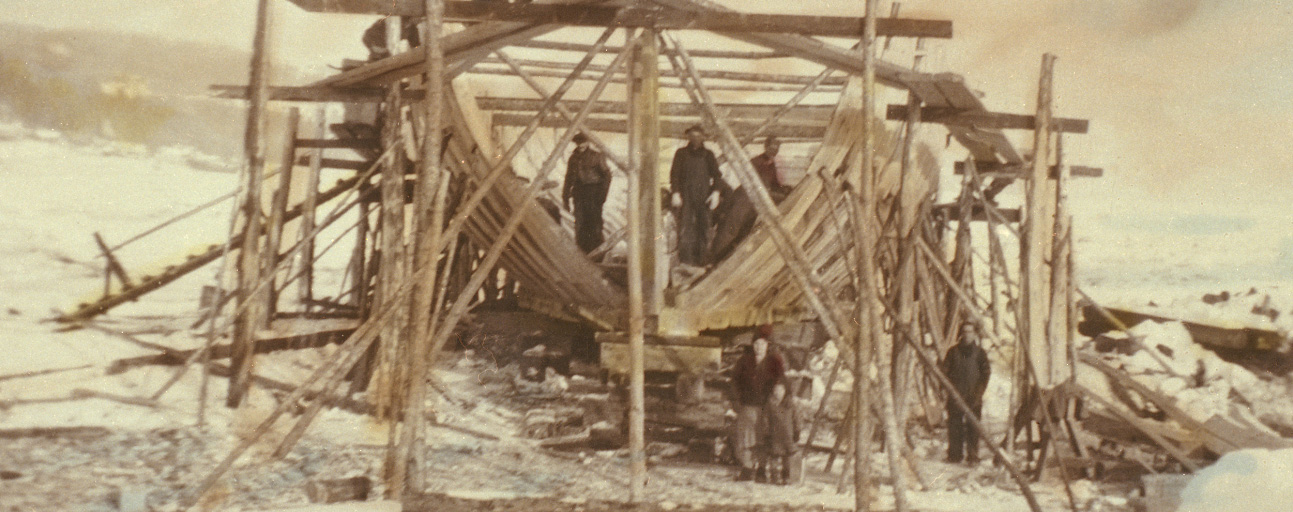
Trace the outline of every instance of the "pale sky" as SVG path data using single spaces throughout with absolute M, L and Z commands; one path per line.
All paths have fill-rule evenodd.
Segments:
M 1065 139 L 1069 163 L 1106 168 L 1107 177 L 1081 186 L 1130 199 L 1146 197 L 1216 208 L 1243 207 L 1259 202 L 1283 205 L 1293 198 L 1293 143 L 1293 7 L 1280 0 L 980 0 L 975 1 L 911 0 L 903 3 L 903 17 L 953 20 L 955 38 L 931 44 L 928 71 L 951 71 L 964 75 L 972 88 L 982 91 L 989 110 L 1030 114 L 1036 97 L 1037 74 L 1043 52 L 1057 54 L 1055 83 L 1056 115 L 1090 119 L 1091 133 Z M 106 28 L 249 48 L 256 1 L 252 0 L 0 0 L 0 20 L 52 27 Z M 366 54 L 357 37 L 373 16 L 307 14 L 283 0 L 275 0 L 277 55 L 312 70 Z M 864 3 L 859 0 L 803 0 L 791 3 L 723 1 L 737 9 L 808 14 L 861 15 Z M 894 52 L 894 63 L 909 64 L 908 50 Z M 1031 136 L 1021 133 L 1016 139 L 1025 148 Z M 909 49 L 912 42 L 899 40 L 893 46 Z M 886 14 L 889 2 L 880 2 Z

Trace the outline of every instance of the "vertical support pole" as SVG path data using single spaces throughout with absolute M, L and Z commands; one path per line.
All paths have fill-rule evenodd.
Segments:
M 402 440 L 404 460 L 397 459 L 397 465 L 403 465 L 406 478 L 396 495 L 407 497 L 422 491 L 425 481 L 425 424 L 426 376 L 433 333 L 433 311 L 437 264 L 441 247 L 444 200 L 447 190 L 447 178 L 441 170 L 440 152 L 445 91 L 442 39 L 444 8 L 443 0 L 425 0 L 426 31 L 423 43 L 426 65 L 425 129 L 422 135 L 422 164 L 419 177 L 419 193 L 416 199 L 417 240 L 414 264 L 417 270 L 425 269 L 426 277 L 415 282 L 412 300 L 412 331 L 408 380 L 409 384 Z
M 1070 168 L 1064 165 L 1062 151 L 1062 135 L 1055 133 L 1055 150 L 1058 175 L 1055 181 L 1053 242 L 1051 264 L 1051 289 L 1048 337 L 1051 342 L 1050 358 L 1053 382 L 1058 383 L 1069 380 L 1073 374 L 1071 370 L 1077 362 L 1071 355 L 1073 351 L 1070 312 L 1073 300 L 1072 291 L 1073 284 L 1070 278 L 1071 262 L 1072 219 L 1067 208 L 1067 194 L 1071 176 Z
M 315 239 L 312 235 L 316 224 L 316 212 L 318 205 L 318 194 L 322 164 L 323 148 L 317 148 L 310 152 L 309 168 L 302 207 L 300 233 L 302 247 L 300 257 L 302 272 L 298 285 L 298 295 L 306 313 L 310 311 L 313 298 Z M 327 119 L 327 111 L 325 106 L 320 106 L 316 114 L 317 118 L 312 137 L 319 140 L 325 139 Z
M 627 210 L 628 236 L 628 289 L 630 373 L 629 442 L 630 464 L 630 500 L 635 503 L 643 500 L 645 480 L 645 437 L 644 362 L 646 290 L 654 287 L 654 237 L 647 238 L 650 228 L 643 226 L 651 216 L 647 211 L 659 208 L 659 201 L 652 205 L 649 198 L 659 194 L 655 180 L 657 152 L 650 151 L 652 146 L 658 144 L 658 127 L 656 91 L 653 82 L 657 80 L 658 67 L 655 30 L 647 29 L 636 39 L 628 32 L 625 46 L 633 48 L 630 66 L 630 113 L 629 136 L 631 144 Z
M 639 155 L 639 190 L 641 215 L 642 269 L 645 315 L 651 319 L 658 318 L 664 303 L 664 291 L 668 278 L 666 238 L 663 233 L 662 194 L 659 171 L 660 136 L 659 119 L 659 100 L 657 92 L 659 87 L 659 38 L 654 30 L 649 30 L 639 46 L 633 69 L 637 74 L 632 85 L 640 89 L 635 93 L 635 112 L 638 116 L 633 125 L 639 132 L 635 149 Z
M 860 153 L 861 163 L 861 175 L 858 181 L 860 195 L 855 226 L 859 227 L 859 255 L 861 282 L 857 311 L 859 323 L 857 349 L 855 353 L 854 378 L 854 408 L 856 415 L 854 450 L 854 473 L 855 511 L 870 511 L 871 493 L 869 448 L 872 429 L 866 427 L 866 412 L 870 411 L 868 382 L 870 378 L 871 352 L 879 340 L 873 336 L 879 331 L 875 312 L 876 296 L 874 260 L 875 256 L 874 208 L 875 98 L 875 56 L 877 0 L 866 0 L 864 31 L 861 49 L 863 53 L 863 125 L 865 130 Z
M 902 141 L 901 165 L 902 189 L 898 196 L 898 264 L 896 294 L 898 328 L 894 336 L 906 336 L 914 320 L 914 260 L 916 250 L 912 243 L 912 237 L 918 234 L 914 228 L 917 217 L 916 212 L 926 197 L 912 197 L 907 188 L 912 182 L 914 173 L 918 172 L 913 161 L 914 142 L 921 120 L 921 101 L 915 93 L 909 91 L 908 98 L 906 126 Z M 893 372 L 892 378 L 897 420 L 900 426 L 905 429 L 909 415 L 909 391 L 915 363 L 905 344 L 894 343 Z M 924 38 L 917 38 L 915 55 L 912 70 L 918 72 L 923 56 L 919 52 L 923 50 Z M 896 17 L 900 4 L 894 2 L 891 16 Z M 890 40 L 886 39 L 886 47 Z
M 1049 307 L 1048 264 L 1047 252 L 1051 245 L 1052 220 L 1049 216 L 1053 210 L 1049 207 L 1054 199 L 1054 194 L 1047 194 L 1051 151 L 1051 95 L 1052 73 L 1055 56 L 1048 53 L 1043 56 L 1040 72 L 1032 165 L 1026 189 L 1026 214 L 1021 247 L 1023 266 L 1021 274 L 1021 317 L 1023 321 L 1020 330 L 1039 389 L 1049 389 L 1054 385 L 1047 331 Z
M 368 268 L 366 256 L 369 233 L 370 207 L 370 202 L 364 198 L 371 192 L 371 184 L 368 180 L 358 185 L 360 199 L 356 207 L 358 222 L 355 237 L 355 243 L 350 264 L 353 281 L 350 290 L 350 301 L 356 308 L 361 318 L 365 317 L 368 310 L 367 296 Z
M 279 263 L 279 256 L 294 166 L 300 114 L 299 107 L 289 109 L 286 121 L 283 151 L 280 161 L 279 178 L 278 186 L 274 192 L 266 237 L 266 246 L 262 258 L 262 272 L 272 273 Z M 279 294 L 276 283 L 271 283 L 266 292 L 268 297 L 263 323 L 265 327 L 269 327 L 277 310 L 277 301 Z
M 380 269 L 379 298 L 380 308 L 388 307 L 396 301 L 396 294 L 405 280 L 404 222 L 405 218 L 404 175 L 404 153 L 397 151 L 381 170 L 381 227 L 382 257 Z M 402 362 L 406 360 L 403 347 L 407 308 L 401 308 L 395 312 L 392 320 L 382 332 L 377 349 L 380 353 L 373 375 L 370 397 L 377 418 L 393 419 L 403 405 L 399 398 L 403 389 Z M 382 129 L 383 154 L 389 151 L 402 140 L 401 125 L 403 103 L 400 82 L 389 85 L 384 106 L 384 125 Z M 397 16 L 386 19 L 387 47 L 392 55 L 397 53 L 401 21 Z
M 231 375 L 226 402 L 227 407 L 237 407 L 249 388 L 254 354 L 254 333 L 260 322 L 264 292 L 252 295 L 260 277 L 261 192 L 265 156 L 261 141 L 265 125 L 265 112 L 268 96 L 268 81 L 269 57 L 267 46 L 270 21 L 270 6 L 268 0 L 259 0 L 258 4 L 249 81 L 249 106 L 244 141 L 244 151 L 247 175 L 246 192 L 243 202 L 244 235 L 238 261 L 239 275 L 237 306 L 242 313 L 235 318 L 231 354 Z

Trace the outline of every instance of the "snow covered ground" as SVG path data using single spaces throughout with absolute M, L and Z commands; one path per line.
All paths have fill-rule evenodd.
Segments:
M 112 376 L 104 372 L 113 360 L 156 353 L 115 335 L 91 329 L 60 333 L 46 318 L 102 291 L 102 264 L 91 234 L 100 232 L 110 246 L 235 187 L 236 174 L 201 170 L 184 150 L 156 151 L 68 142 L 54 133 L 36 133 L 9 124 L 0 126 L 0 213 L 0 338 L 6 357 L 0 358 L 0 431 L 27 428 L 106 427 L 76 436 L 0 438 L 0 510 L 112 510 L 111 497 L 119 488 L 143 488 L 155 510 L 171 510 L 185 487 L 200 478 L 276 404 L 268 392 L 256 391 L 241 410 L 223 408 L 224 379 L 211 379 L 205 429 L 194 429 L 201 378 L 190 371 L 153 408 L 75 395 L 77 388 L 148 399 L 174 375 L 174 367 L 143 366 Z M 1274 324 L 1288 330 L 1293 300 L 1293 244 L 1279 226 L 1279 212 L 1254 211 L 1240 219 L 1205 221 L 1147 210 L 1134 217 L 1121 209 L 1079 218 L 1078 251 L 1082 283 L 1099 299 L 1191 308 L 1203 292 L 1259 290 L 1283 314 Z M 494 441 L 443 429 L 432 429 L 429 490 L 462 497 L 491 498 L 518 496 L 613 500 L 627 499 L 627 459 L 616 450 L 559 456 L 539 450 L 517 430 L 522 411 L 487 398 L 508 379 L 470 363 L 454 363 L 441 372 L 449 397 L 438 404 L 439 420 L 496 435 Z M 366 475 L 379 482 L 386 427 L 348 412 L 324 412 L 295 451 L 282 461 L 270 461 L 266 455 L 291 424 L 282 419 L 268 440 L 253 448 L 216 493 L 225 509 L 246 510 L 305 502 L 305 480 Z M 787 487 L 732 482 L 727 467 L 659 461 L 647 490 L 658 504 L 743 504 L 770 503 L 849 509 L 854 498 L 834 492 L 836 476 L 811 472 L 804 485 Z M 1027 510 L 1009 478 L 987 465 L 973 469 L 941 464 L 941 441 L 928 439 L 916 446 L 928 488 L 911 497 L 918 510 Z M 201 286 L 213 283 L 214 264 L 97 320 L 109 330 L 133 332 L 147 341 L 181 349 L 199 346 L 201 332 L 190 330 Z M 230 209 L 226 203 L 123 249 L 118 255 L 133 274 L 225 238 Z M 266 355 L 256 372 L 283 382 L 299 382 L 336 348 Z M 1079 481 L 1078 497 L 1093 510 L 1125 509 L 1126 493 Z M 1064 508 L 1062 488 L 1052 481 L 1036 486 L 1047 510 Z M 325 260 L 324 272 L 335 282 L 343 259 Z M 35 377 L 5 378 L 26 371 L 74 369 Z M 878 491 L 880 508 L 891 506 L 890 490 L 884 483 Z M 1008 389 L 997 381 L 992 395 L 1002 401 Z M 810 459 L 809 467 L 822 467 L 821 459 Z

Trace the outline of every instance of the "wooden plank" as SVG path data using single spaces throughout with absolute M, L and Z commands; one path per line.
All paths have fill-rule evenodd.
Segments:
M 825 134 L 825 126 L 783 124 L 766 131 L 782 138 L 819 139 Z M 625 118 L 588 118 L 583 123 L 584 127 L 591 130 L 610 133 L 628 133 L 628 124 Z M 673 139 L 683 139 L 685 130 L 696 123 L 696 120 L 661 119 L 660 124 L 661 136 Z M 494 113 L 491 120 L 495 126 L 526 126 L 533 120 L 534 116 L 522 114 Z M 729 124 L 737 137 L 742 137 L 754 132 L 761 125 L 760 121 L 740 119 L 732 119 Z M 548 117 L 539 122 L 541 127 L 563 128 L 570 125 L 564 119 Z
M 380 149 L 380 141 L 371 139 L 298 139 L 296 143 L 296 148 L 325 148 L 330 149 L 334 148 L 345 149 Z
M 797 85 L 738 83 L 736 84 L 715 84 L 708 87 L 712 90 L 719 91 L 787 92 L 792 92 L 800 90 Z M 516 74 L 512 69 L 498 68 L 486 65 L 480 65 L 466 69 L 464 73 L 476 74 L 512 76 Z M 566 74 L 559 71 L 540 69 L 529 69 L 531 76 L 565 78 Z M 663 88 L 678 89 L 683 87 L 676 80 L 661 81 L 659 86 Z M 588 81 L 597 80 L 597 77 L 591 74 L 582 74 L 576 79 Z M 613 77 L 609 82 L 617 84 L 623 84 L 627 83 L 626 79 L 619 77 Z M 823 86 L 822 90 L 838 90 L 839 86 Z
M 702 78 L 732 81 L 744 81 L 765 84 L 791 84 L 806 85 L 815 81 L 815 77 L 811 76 L 792 74 L 768 73 L 758 73 L 722 70 L 698 70 Z M 515 61 L 521 65 L 531 68 L 544 69 L 573 69 L 574 63 L 524 59 Z M 825 78 L 821 80 L 825 85 L 836 86 L 843 86 L 847 77 L 839 76 Z M 679 76 L 677 72 L 672 70 L 661 70 L 660 76 L 675 77 Z M 593 65 L 586 68 L 590 71 L 595 72 L 606 71 L 604 66 Z M 499 59 L 490 58 L 482 60 L 480 64 L 494 64 L 501 63 Z
M 719 110 L 726 112 L 729 119 L 744 119 L 748 118 L 763 120 L 775 114 L 784 105 L 736 103 L 720 103 L 716 105 Z M 476 102 L 481 109 L 503 111 L 538 112 L 543 100 L 522 98 L 477 97 Z M 825 104 L 796 105 L 783 114 L 783 119 L 812 121 L 814 124 L 827 122 L 837 106 Z M 703 114 L 702 109 L 690 103 L 660 103 L 660 116 L 678 116 L 699 117 Z M 628 114 L 628 107 L 627 103 L 616 101 L 596 101 L 591 109 L 593 114 Z M 559 103 L 563 108 L 576 109 L 582 106 L 585 102 L 576 100 L 565 100 Z
M 1026 166 L 1005 164 L 998 162 L 976 162 L 975 173 L 982 178 L 1028 179 Z M 1084 166 L 1067 166 L 1072 176 L 1079 177 L 1103 177 L 1103 169 Z M 954 163 L 954 173 L 958 175 L 964 174 L 966 166 L 965 162 L 959 161 Z M 1049 170 L 1051 179 L 1059 179 L 1059 165 L 1052 165 Z
M 643 346 L 644 371 L 675 372 L 702 374 L 716 371 L 721 367 L 721 348 L 672 345 L 648 345 Z M 629 375 L 630 344 L 626 343 L 600 343 L 600 366 L 613 374 Z
M 954 203 L 947 203 L 933 206 L 932 214 L 936 216 L 942 216 L 949 219 L 958 220 L 960 216 L 959 205 Z M 1002 215 L 1002 219 L 995 219 L 999 222 L 1003 220 L 1007 222 L 1017 223 L 1020 222 L 1021 216 L 1020 209 L 1016 208 L 997 209 Z M 971 210 L 971 221 L 982 222 L 989 220 L 989 213 L 980 205 L 974 205 Z
M 777 52 L 759 51 L 702 50 L 702 49 L 691 50 L 693 57 L 712 58 L 741 59 L 763 59 L 785 57 L 786 55 Z M 591 45 L 556 41 L 529 40 L 512 45 L 518 47 L 586 53 L 590 50 Z M 600 52 L 614 54 L 623 51 L 623 47 L 607 46 Z
M 361 171 L 366 170 L 372 166 L 371 162 L 357 160 L 328 158 L 323 158 L 319 160 L 319 165 L 324 168 Z M 310 165 L 312 156 L 308 155 L 300 155 L 296 161 L 296 165 Z
M 268 89 L 268 100 L 275 101 L 308 102 L 369 103 L 381 102 L 383 97 L 383 89 L 379 87 L 366 87 L 344 88 L 320 86 L 273 86 Z M 218 85 L 210 85 L 215 97 L 229 99 L 248 99 L 248 87 L 237 85 Z M 416 99 L 421 99 L 422 91 L 418 91 Z
M 232 337 L 235 353 L 231 364 L 234 375 L 230 378 L 226 406 L 237 407 L 250 387 L 249 377 L 254 355 L 252 351 L 254 331 L 261 323 L 268 294 L 264 292 L 252 293 L 253 289 L 260 280 L 261 265 L 260 240 L 262 226 L 261 199 L 262 178 L 265 171 L 265 153 L 262 140 L 265 127 L 270 61 L 269 53 L 270 7 L 268 0 L 258 0 L 249 79 L 250 87 L 249 106 L 244 137 L 244 155 L 246 166 L 246 185 L 241 212 L 241 218 L 245 227 L 238 257 L 236 299 L 240 314 L 236 315 Z
M 452 22 L 516 22 L 561 24 L 575 26 L 628 27 L 650 27 L 674 30 L 682 29 L 721 32 L 783 32 L 825 36 L 860 36 L 865 18 L 854 17 L 740 13 L 730 12 L 700 16 L 682 11 L 627 7 L 524 3 L 448 1 L 444 5 L 446 20 Z M 290 0 L 307 11 L 341 13 L 422 16 L 424 11 L 417 2 L 402 0 Z M 916 37 L 949 38 L 953 35 L 951 21 L 880 18 L 875 21 L 880 35 L 891 37 Z
M 1036 117 L 1029 115 L 964 110 L 952 107 L 931 107 L 927 106 L 920 109 L 921 122 L 955 125 L 992 129 L 1013 129 L 1034 130 Z M 1089 123 L 1086 119 L 1054 118 L 1054 128 L 1060 132 L 1084 134 L 1088 132 Z M 901 121 L 907 118 L 908 106 L 903 104 L 891 104 L 887 106 L 886 120 Z

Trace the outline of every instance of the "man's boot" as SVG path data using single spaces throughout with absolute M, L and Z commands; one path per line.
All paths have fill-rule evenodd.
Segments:
M 758 483 L 766 483 L 768 475 L 766 465 L 760 464 L 757 468 L 754 479 Z
M 744 481 L 749 481 L 753 479 L 754 475 L 754 470 L 746 467 L 742 467 L 735 480 L 739 482 Z

